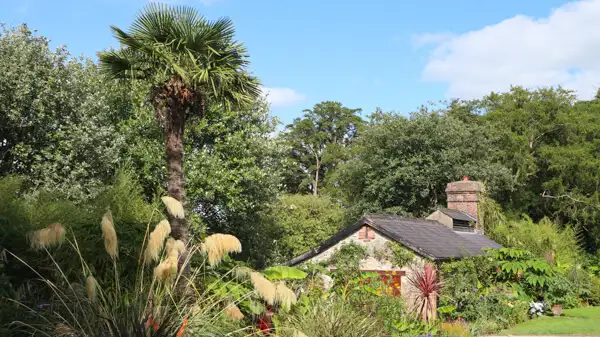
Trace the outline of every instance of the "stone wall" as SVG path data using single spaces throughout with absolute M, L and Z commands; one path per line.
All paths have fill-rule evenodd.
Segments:
M 381 261 L 374 257 L 376 251 L 382 249 L 386 249 L 386 243 L 390 241 L 386 236 L 366 225 L 328 249 L 308 260 L 307 262 L 317 263 L 327 261 L 332 257 L 333 253 L 345 244 L 354 243 L 365 247 L 368 255 L 368 257 L 362 260 L 360 266 L 361 270 L 394 271 L 404 271 L 405 275 L 401 277 L 401 294 L 405 301 L 405 305 L 410 308 L 413 302 L 415 290 L 410 285 L 408 279 L 413 273 L 413 268 L 422 268 L 428 260 L 415 254 L 414 258 L 410 265 L 404 266 L 400 268 L 395 267 L 388 261 Z M 367 232 L 365 234 L 365 228 L 367 228 Z

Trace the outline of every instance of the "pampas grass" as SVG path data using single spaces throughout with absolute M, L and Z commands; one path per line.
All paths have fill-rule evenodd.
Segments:
M 226 307 L 225 311 L 225 315 L 229 318 L 233 320 L 240 320 L 244 318 L 245 317 L 238 307 L 234 304 L 230 304 Z
M 95 300 L 97 296 L 97 283 L 95 279 L 92 275 L 91 275 L 86 278 L 86 289 L 88 298 L 92 300 Z
M 148 263 L 159 260 L 159 253 L 163 246 L 164 241 L 171 231 L 170 223 L 166 220 L 162 220 L 156 225 L 154 230 L 151 232 L 145 252 L 145 262 Z
M 116 259 L 118 254 L 118 244 L 116 232 L 114 226 L 112 214 L 109 209 L 104 215 L 102 219 L 101 227 L 103 234 L 104 243 L 106 251 L 111 257 L 112 259 Z
M 259 272 L 252 272 L 250 275 L 251 282 L 254 288 L 267 304 L 272 305 L 275 303 L 277 296 L 277 290 L 275 285 L 267 279 Z
M 180 219 L 184 219 L 184 209 L 182 205 L 179 201 L 172 197 L 168 196 L 165 196 L 161 198 L 169 214 L 174 217 Z
M 35 249 L 43 249 L 57 244 L 61 244 L 64 240 L 66 231 L 62 225 L 58 223 L 54 223 L 49 225 L 45 228 L 29 233 L 29 239 L 31 247 Z
M 73 330 L 63 323 L 58 323 L 55 328 L 53 336 L 60 337 L 68 337 L 75 336 L 75 334 Z
M 233 273 L 236 280 L 240 281 L 244 281 L 248 279 L 253 271 L 252 269 L 244 266 L 239 266 L 234 268 Z
M 185 247 L 184 243 L 180 240 L 174 240 L 173 238 L 169 238 L 166 245 L 165 249 L 167 258 L 154 268 L 154 275 L 156 279 L 160 280 L 164 280 L 169 279 L 176 275 L 178 266 L 179 256 L 185 252 Z
M 242 249 L 241 243 L 235 236 L 227 234 L 214 234 L 207 237 L 202 245 L 202 252 L 208 254 L 208 263 L 212 266 L 218 265 L 222 260 L 225 254 L 234 252 L 239 253 Z
M 289 310 L 292 305 L 296 304 L 297 300 L 296 295 L 292 290 L 287 287 L 283 281 L 280 281 L 276 286 L 276 291 L 275 302 L 279 303 L 284 310 Z
M 172 238 L 169 238 L 166 243 L 165 247 L 166 255 L 169 256 L 175 253 L 179 255 L 183 254 L 186 250 L 185 245 L 182 240 L 176 240 Z

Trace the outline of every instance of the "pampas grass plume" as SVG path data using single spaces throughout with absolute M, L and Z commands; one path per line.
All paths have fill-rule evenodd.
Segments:
M 176 275 L 177 273 L 178 256 L 176 254 L 169 256 L 164 260 L 157 266 L 155 267 L 154 272 L 154 277 L 160 280 L 164 280 Z
M 235 278 L 239 281 L 243 281 L 245 280 L 250 276 L 253 271 L 252 269 L 244 266 L 237 266 L 239 267 L 235 267 L 233 271 Z
M 66 337 L 73 336 L 75 335 L 73 330 L 63 323 L 58 323 L 55 327 L 53 336 L 60 337 Z
M 57 244 L 61 244 L 64 240 L 66 231 L 62 225 L 58 223 L 54 223 L 49 225 L 45 228 L 29 233 L 29 239 L 31 247 L 35 249 L 41 249 L 49 247 Z
M 225 315 L 231 319 L 234 320 L 240 320 L 244 318 L 245 317 L 238 307 L 234 304 L 230 304 L 226 307 L 225 311 Z
M 158 261 L 159 257 L 159 253 L 163 246 L 164 241 L 166 237 L 170 234 L 171 230 L 170 223 L 166 220 L 162 220 L 156 225 L 154 230 L 150 234 L 148 242 L 145 253 L 145 262 L 149 263 L 153 261 Z
M 90 300 L 95 300 L 97 295 L 97 283 L 94 277 L 90 275 L 90 276 L 87 277 L 86 282 L 86 287 L 88 298 L 92 299 Z
M 169 238 L 166 243 L 165 248 L 167 257 L 168 256 L 170 256 L 174 254 L 180 255 L 184 253 L 185 253 L 186 249 L 185 244 L 180 240 L 176 240 L 172 238 Z
M 158 265 L 154 270 L 154 277 L 160 280 L 164 280 L 176 275 L 178 266 L 179 256 L 185 252 L 185 247 L 184 243 L 180 240 L 175 240 L 172 238 L 168 238 L 166 246 L 167 258 Z
M 280 281 L 276 288 L 276 296 L 275 301 L 279 303 L 283 309 L 289 310 L 292 305 L 296 304 L 297 300 L 295 293 L 285 285 L 284 281 Z
M 168 196 L 165 196 L 161 198 L 169 214 L 174 217 L 180 219 L 184 219 L 184 210 L 182 205 L 179 201 L 172 197 Z
M 208 260 L 210 265 L 213 266 L 218 265 L 222 260 L 225 254 L 235 252 L 239 253 L 242 249 L 240 241 L 236 237 L 232 235 L 226 234 L 214 234 L 207 237 L 202 245 L 202 251 L 208 255 Z
M 261 273 L 257 272 L 252 272 L 250 276 L 251 282 L 253 286 L 258 293 L 269 305 L 273 305 L 275 303 L 277 296 L 277 290 L 275 285 L 264 277 Z
M 114 259 L 118 256 L 118 244 L 116 232 L 114 227 L 113 218 L 109 209 L 104 215 L 102 219 L 101 229 L 102 229 L 105 248 L 108 254 Z

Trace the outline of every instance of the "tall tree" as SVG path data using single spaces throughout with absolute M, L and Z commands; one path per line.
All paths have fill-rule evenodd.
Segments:
M 52 51 L 46 38 L 35 35 L 24 25 L 9 29 L 0 25 L 0 175 L 17 174 L 25 176 L 26 187 L 42 190 L 53 190 L 72 200 L 84 201 L 97 195 L 112 178 L 121 159 L 119 155 L 125 146 L 125 142 L 119 131 L 119 121 L 130 111 L 129 94 L 123 87 L 108 83 L 91 60 L 71 57 L 64 46 Z
M 245 71 L 248 64 L 246 50 L 242 44 L 234 40 L 235 30 L 231 21 L 225 17 L 212 22 L 199 15 L 195 9 L 188 7 L 171 7 L 151 2 L 138 16 L 126 32 L 114 26 L 110 26 L 114 35 L 122 45 L 121 49 L 108 51 L 99 53 L 101 68 L 116 78 L 133 78 L 149 80 L 155 85 L 150 92 L 150 101 L 154 108 L 157 119 L 163 129 L 167 166 L 167 186 L 168 194 L 183 203 L 185 198 L 183 165 L 184 147 L 184 132 L 186 121 L 194 117 L 203 118 L 208 104 L 219 103 L 226 107 L 248 105 L 260 94 L 259 82 Z M 170 217 L 173 238 L 186 240 L 189 234 L 185 220 Z
M 345 150 L 356 137 L 364 123 L 363 119 L 359 115 L 362 109 L 351 109 L 343 106 L 341 102 L 325 101 L 315 105 L 312 110 L 306 109 L 302 118 L 296 118 L 293 123 L 287 126 L 283 137 L 290 146 L 291 156 L 297 163 L 297 171 L 292 173 L 288 179 L 288 189 L 292 192 L 297 192 L 308 186 L 313 195 L 318 195 L 320 186 L 326 175 L 334 169 L 346 156 Z
M 488 182 L 490 189 L 506 186 L 506 181 L 510 179 L 509 171 L 495 161 L 494 137 L 486 128 L 465 123 L 458 119 L 446 115 L 446 110 L 431 110 L 424 108 L 419 112 L 412 114 L 409 118 L 395 114 L 378 112 L 372 116 L 372 121 L 352 147 L 353 157 L 339 168 L 337 173 L 343 194 L 351 205 L 354 216 L 359 216 L 364 212 L 381 211 L 418 216 L 426 215 L 437 206 L 445 204 L 445 190 L 446 184 L 465 175 Z

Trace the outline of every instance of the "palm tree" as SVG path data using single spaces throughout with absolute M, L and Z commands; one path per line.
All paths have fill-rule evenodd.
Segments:
M 174 7 L 153 3 L 143 9 L 126 32 L 114 26 L 110 26 L 114 35 L 121 44 L 121 49 L 102 52 L 98 53 L 101 69 L 114 78 L 125 78 L 142 79 L 152 82 L 153 88 L 149 93 L 150 101 L 155 111 L 156 117 L 164 132 L 167 167 L 167 189 L 170 196 L 183 203 L 185 198 L 183 165 L 184 147 L 184 131 L 186 120 L 194 115 L 203 119 L 208 104 L 216 104 L 224 108 L 249 104 L 261 93 L 259 82 L 246 71 L 248 61 L 244 45 L 234 40 L 235 30 L 232 22 L 225 17 L 215 21 L 208 21 L 197 13 L 195 9 L 188 7 Z M 170 216 L 173 238 L 187 240 L 187 222 Z

